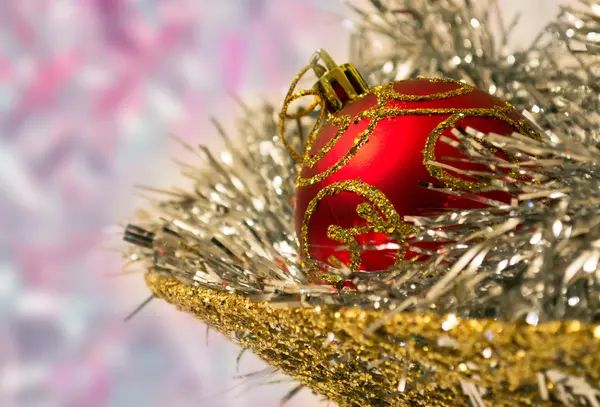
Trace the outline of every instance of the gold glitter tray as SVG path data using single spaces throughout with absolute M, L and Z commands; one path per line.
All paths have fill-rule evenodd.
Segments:
M 147 283 L 155 295 L 191 314 L 258 355 L 269 363 L 340 406 L 505 406 L 528 405 L 542 406 L 559 405 L 595 405 L 590 400 L 600 403 L 600 326 L 574 322 L 554 322 L 536 325 L 512 324 L 488 320 L 460 320 L 452 315 L 401 313 L 388 318 L 382 326 L 372 334 L 365 335 L 366 328 L 382 317 L 383 313 L 355 308 L 339 310 L 326 308 L 279 308 L 263 302 L 252 302 L 243 296 L 185 285 L 172 278 L 149 272 L 145 275 Z

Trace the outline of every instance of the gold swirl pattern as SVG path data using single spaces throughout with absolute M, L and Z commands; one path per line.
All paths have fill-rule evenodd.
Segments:
M 488 108 L 427 108 L 405 109 L 390 107 L 385 107 L 390 100 L 406 102 L 416 102 L 440 100 L 467 94 L 477 89 L 456 80 L 444 79 L 429 79 L 429 83 L 454 83 L 460 87 L 449 91 L 424 95 L 414 95 L 400 94 L 394 90 L 395 82 L 374 88 L 369 92 L 359 96 L 357 101 L 369 95 L 376 95 L 376 106 L 359 113 L 353 118 L 349 115 L 329 115 L 325 123 L 339 128 L 336 134 L 326 145 L 313 156 L 310 156 L 310 151 L 318 135 L 318 131 L 312 131 L 307 140 L 302 160 L 303 164 L 312 169 L 335 145 L 347 130 L 351 123 L 356 123 L 364 119 L 371 119 L 366 129 L 358 135 L 352 147 L 334 164 L 322 172 L 304 179 L 299 171 L 297 179 L 297 187 L 309 186 L 325 179 L 339 170 L 352 159 L 368 140 L 379 122 L 383 119 L 411 115 L 451 115 L 444 120 L 429 134 L 425 145 L 423 162 L 431 175 L 443 182 L 448 186 L 461 189 L 469 189 L 485 185 L 453 176 L 444 169 L 429 164 L 430 161 L 435 161 L 435 148 L 438 138 L 446 129 L 450 128 L 459 120 L 469 117 L 486 117 L 499 119 L 526 135 L 536 138 L 540 137 L 529 125 L 525 119 L 515 120 L 509 116 L 515 109 L 507 102 Z
M 360 100 L 370 94 L 377 94 L 377 106 L 376 111 L 384 108 L 386 103 L 390 100 L 409 102 L 439 100 L 454 96 L 462 95 L 470 93 L 473 89 L 465 86 L 462 83 L 451 80 L 431 79 L 430 82 L 455 83 L 461 85 L 461 88 L 439 93 L 435 93 L 426 95 L 407 95 L 397 93 L 394 89 L 394 83 L 379 86 L 373 89 L 372 92 L 358 96 L 356 100 Z M 315 140 L 318 134 L 316 131 L 311 132 L 307 140 L 303 157 L 303 163 L 311 168 L 325 156 L 335 145 L 343 135 L 353 121 L 351 116 L 347 115 L 336 116 L 331 114 L 325 124 L 330 124 L 338 127 L 337 133 L 318 153 L 311 157 L 310 151 Z M 374 121 L 373 126 L 364 132 L 367 140 L 379 120 L 385 118 L 382 117 Z M 360 115 L 355 118 L 354 123 L 365 118 L 373 118 L 374 115 L 369 114 L 364 116 Z
M 414 229 L 409 225 L 403 222 L 391 203 L 383 192 L 372 186 L 358 180 L 348 180 L 331 184 L 322 189 L 309 203 L 301 227 L 301 245 L 305 260 L 311 260 L 308 244 L 308 233 L 310 221 L 319 204 L 325 197 L 334 195 L 343 192 L 349 192 L 357 194 L 367 201 L 357 205 L 357 215 L 367 223 L 363 226 L 355 226 L 345 229 L 337 225 L 332 225 L 328 227 L 327 235 L 330 239 L 346 244 L 351 257 L 348 266 L 351 270 L 359 270 L 361 262 L 361 252 L 359 243 L 356 238 L 358 235 L 366 233 L 372 230 L 377 233 L 394 235 L 400 247 L 396 256 L 396 262 L 402 260 L 404 252 L 402 246 L 404 236 L 414 233 Z

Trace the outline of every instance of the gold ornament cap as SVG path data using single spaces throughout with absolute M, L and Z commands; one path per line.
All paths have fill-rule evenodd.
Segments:
M 335 112 L 340 110 L 349 103 L 368 91 L 368 86 L 363 78 L 353 64 L 347 63 L 341 65 L 337 65 L 329 54 L 325 50 L 321 49 L 315 53 L 311 59 L 311 64 L 315 73 L 320 78 L 314 86 L 323 96 L 327 102 L 327 107 L 330 112 Z M 319 64 L 320 60 L 324 65 Z

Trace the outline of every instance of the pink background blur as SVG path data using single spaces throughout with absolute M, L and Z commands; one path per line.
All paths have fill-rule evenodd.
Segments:
M 118 253 L 100 250 L 104 247 L 120 248 L 114 225 L 126 223 L 139 201 L 133 198 L 133 184 L 168 186 L 179 183 L 169 157 L 182 153 L 166 135 L 174 133 L 194 144 L 215 144 L 208 118 L 215 114 L 229 129 L 238 111 L 228 93 L 235 93 L 251 104 L 264 99 L 278 104 L 290 79 L 318 47 L 326 48 L 342 62 L 346 56 L 348 32 L 341 26 L 347 12 L 339 0 L 0 0 L 0 407 L 175 407 L 276 406 L 293 384 L 237 387 L 235 360 L 239 349 L 212 332 L 206 345 L 205 326 L 157 300 L 126 324 L 121 319 L 149 295 L 139 274 L 112 278 L 108 275 L 119 271 L 121 259 Z M 519 8 L 530 21 L 521 25 L 514 39 L 524 45 L 557 11 L 556 0 L 500 0 L 502 7 L 510 15 Z M 304 389 L 288 406 L 320 406 L 319 398 Z M 241 374 L 266 367 L 250 355 L 243 357 Z

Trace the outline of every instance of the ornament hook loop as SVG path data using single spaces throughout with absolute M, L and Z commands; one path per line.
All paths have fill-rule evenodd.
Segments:
M 300 120 L 302 117 L 310 115 L 320 105 L 319 116 L 308 138 L 311 139 L 319 128 L 319 124 L 323 122 L 327 111 L 325 101 L 317 89 L 311 89 L 296 91 L 297 84 L 311 68 L 315 70 L 315 65 L 309 64 L 300 70 L 300 72 L 295 76 L 285 97 L 279 117 L 279 135 L 283 145 L 297 162 L 302 163 L 306 160 L 290 145 L 286 139 L 285 128 L 285 124 L 286 120 Z M 309 106 L 305 107 L 294 113 L 289 112 L 291 104 L 306 96 L 313 96 L 314 100 Z M 322 66 L 319 69 L 324 70 Z
M 319 115 L 306 140 L 311 140 L 315 138 L 317 133 L 324 121 L 326 114 L 339 111 L 348 103 L 368 91 L 368 86 L 358 71 L 353 65 L 348 63 L 340 65 L 336 64 L 332 57 L 325 50 L 321 49 L 313 54 L 308 65 L 303 68 L 294 78 L 285 97 L 279 119 L 279 135 L 283 144 L 297 162 L 302 163 L 306 161 L 303 157 L 309 152 L 305 151 L 302 156 L 289 144 L 285 137 L 285 121 L 290 119 L 297 120 L 312 113 L 319 105 L 320 109 Z M 319 80 L 311 89 L 295 91 L 299 82 L 311 68 Z M 290 104 L 305 96 L 313 96 L 314 100 L 311 104 L 295 113 L 289 113 Z

